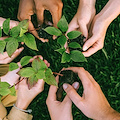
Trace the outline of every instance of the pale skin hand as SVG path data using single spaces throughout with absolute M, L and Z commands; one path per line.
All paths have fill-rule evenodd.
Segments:
M 99 50 L 103 48 L 104 44 L 104 41 L 107 29 L 110 24 L 120 13 L 120 0 L 109 0 L 105 7 L 104 7 L 100 13 L 96 15 L 92 22 L 92 23 L 89 33 L 89 38 L 85 43 L 83 46 L 83 51 L 84 51 L 83 53 L 85 57 L 89 57 L 90 56 Z
M 23 110 L 27 109 L 27 108 L 34 98 L 40 93 L 44 90 L 44 84 L 45 82 L 41 79 L 42 80 L 38 80 L 38 81 L 29 91 L 27 83 L 27 79 L 24 78 L 19 84 L 18 86 L 18 90 L 17 97 L 16 106 L 21 109 L 25 109 Z
M 52 85 L 51 85 L 49 90 L 48 97 L 46 101 L 47 106 L 52 120 L 73 120 L 72 113 L 72 108 L 71 110 L 72 104 L 72 103 L 68 96 L 66 95 L 63 101 L 62 102 L 58 101 L 57 101 L 56 97 L 57 87 Z M 76 87 L 76 83 L 77 82 L 73 83 L 74 88 L 77 90 L 79 87 L 78 82 Z M 58 82 L 58 75 L 56 78 Z
M 36 37 L 43 42 L 48 42 L 48 40 L 47 39 L 39 38 L 38 34 L 33 25 L 31 21 L 31 14 L 32 16 L 35 12 L 37 15 L 37 20 L 39 25 L 41 25 L 43 23 L 44 17 L 44 10 L 49 10 L 52 15 L 53 21 L 54 28 L 55 27 L 57 27 L 57 24 L 61 17 L 63 4 L 62 4 L 61 0 L 48 0 L 50 1 L 46 0 L 20 0 L 18 14 L 18 18 L 20 21 L 25 19 L 29 19 L 29 31 Z
M 95 15 L 95 10 L 96 12 L 95 8 L 95 4 L 96 0 L 80 0 L 79 6 L 76 14 L 72 20 L 69 25 L 69 28 L 67 32 L 68 32 L 75 30 L 79 30 L 87 39 L 88 37 L 88 31 L 91 23 Z
M 75 67 L 71 67 L 64 70 L 71 70 L 76 73 L 77 73 L 83 85 L 84 91 L 83 90 L 83 95 L 81 96 L 74 90 L 72 86 L 68 84 L 64 84 L 63 87 L 69 97 L 78 108 L 88 117 L 92 119 L 99 120 L 114 120 L 112 119 L 119 120 L 120 118 L 120 114 L 116 112 L 116 111 L 112 109 L 104 95 L 99 85 L 87 71 L 83 68 Z

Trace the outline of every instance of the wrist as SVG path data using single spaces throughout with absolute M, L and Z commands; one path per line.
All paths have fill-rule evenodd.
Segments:
M 95 6 L 96 0 L 80 0 L 80 3 L 87 5 L 91 5 Z
M 29 104 L 25 103 L 25 101 L 19 102 L 21 101 L 16 101 L 15 106 L 16 104 L 16 107 L 21 109 L 26 110 Z

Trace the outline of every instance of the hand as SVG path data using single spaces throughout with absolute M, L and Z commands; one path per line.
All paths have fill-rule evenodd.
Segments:
M 47 106 L 52 120 L 73 120 L 71 106 L 72 108 L 72 103 L 68 96 L 66 95 L 63 101 L 61 102 L 56 100 L 56 96 L 57 88 L 56 86 L 51 85 L 49 90 L 48 97 L 46 101 Z M 73 83 L 73 87 L 74 85 L 77 90 L 79 86 L 76 87 L 76 83 Z M 56 78 L 58 82 L 58 75 Z
M 88 117 L 92 119 L 99 120 L 114 120 L 111 118 L 115 118 L 116 117 L 114 113 L 116 113 L 111 107 L 108 102 L 103 93 L 99 85 L 93 78 L 89 73 L 82 68 L 76 67 L 70 67 L 72 68 L 68 68 L 64 70 L 71 70 L 76 73 L 77 73 L 83 85 L 84 91 L 83 90 L 83 95 L 82 97 L 75 91 L 71 85 L 65 83 L 64 85 L 63 83 L 63 87 L 69 97 L 78 108 Z M 118 114 L 117 112 L 116 116 Z
M 36 96 L 44 90 L 44 84 L 45 82 L 41 79 L 42 80 L 38 80 L 38 81 L 29 91 L 27 83 L 27 79 L 23 78 L 20 79 L 24 79 L 19 83 L 18 87 L 18 91 L 17 96 L 16 106 L 21 109 L 25 109 L 23 110 L 27 109 L 28 106 Z
M 92 23 L 89 34 L 89 39 L 87 40 L 86 41 L 84 45 L 83 46 L 83 51 L 84 51 L 83 53 L 85 57 L 88 57 L 96 52 L 100 49 L 102 49 L 104 45 L 104 41 L 107 29 L 110 24 L 120 13 L 120 0 L 109 0 L 107 4 L 105 6 L 95 17 Z
M 84 0 L 80 0 L 79 6 L 76 14 L 72 20 L 69 25 L 69 28 L 67 32 L 68 32 L 75 30 L 79 30 L 87 39 L 88 37 L 88 31 L 91 23 L 95 15 L 95 10 L 96 12 L 95 7 L 95 0 L 86 0 L 88 1 Z
M 44 17 L 43 18 L 44 11 L 45 9 L 50 11 L 52 15 L 53 19 L 54 26 L 57 27 L 57 24 L 61 17 L 62 12 L 62 8 L 63 4 L 62 4 L 61 0 L 48 0 L 50 1 L 46 0 L 20 0 L 19 8 L 18 13 L 18 18 L 20 21 L 25 19 L 29 19 L 29 31 L 36 37 L 43 42 L 48 42 L 48 39 L 39 38 L 38 34 L 33 25 L 31 21 L 31 14 L 32 16 L 35 12 L 37 15 L 38 24 L 41 25 L 43 23 Z M 26 7 L 25 5 L 26 3 Z
M 99 20 L 99 16 L 97 15 L 96 15 L 92 23 L 89 33 L 89 39 L 87 40 L 86 41 L 83 46 L 83 51 L 84 51 L 83 53 L 85 57 L 89 57 L 90 56 L 99 50 L 102 49 L 104 45 L 104 41 L 106 33 L 108 26 L 108 24 L 100 19 Z
M 25 48 L 22 47 L 18 49 L 17 49 L 10 58 L 7 53 L 8 52 L 4 52 L 2 55 L 0 52 L 0 64 L 7 64 L 14 60 L 23 50 Z

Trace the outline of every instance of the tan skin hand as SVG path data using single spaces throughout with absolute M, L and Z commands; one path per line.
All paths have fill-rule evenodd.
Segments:
M 93 78 L 86 70 L 83 69 L 85 68 L 74 67 L 70 67 L 72 68 L 68 68 L 64 70 L 71 70 L 76 73 L 77 73 L 83 85 L 84 91 L 83 90 L 83 95 L 81 96 L 74 90 L 72 86 L 68 84 L 64 84 L 63 87 L 69 97 L 78 108 L 88 117 L 92 119 L 99 120 L 114 120 L 112 119 L 116 117 L 117 114 L 119 118 L 119 116 L 120 114 L 116 112 L 116 111 L 112 109 L 104 95 L 99 85 Z
M 58 101 L 57 101 L 56 97 L 57 87 L 52 85 L 51 84 L 48 95 L 46 102 L 50 115 L 52 120 L 73 120 L 71 106 L 72 108 L 72 103 L 68 96 L 65 96 L 64 100 L 62 102 Z M 58 80 L 58 75 L 56 78 L 57 82 Z M 78 89 L 78 88 L 79 87 L 75 88 Z
M 44 10 L 49 10 L 52 15 L 53 21 L 54 28 L 55 27 L 57 27 L 57 24 L 61 17 L 63 4 L 62 4 L 61 0 L 48 0 L 50 1 L 46 0 L 20 0 L 18 14 L 18 18 L 20 21 L 25 19 L 29 19 L 29 31 L 36 37 L 43 42 L 48 42 L 48 39 L 39 38 L 38 34 L 33 25 L 31 21 L 31 14 L 32 16 L 35 12 L 37 15 L 37 20 L 39 25 L 41 25 L 43 23 L 44 19 Z

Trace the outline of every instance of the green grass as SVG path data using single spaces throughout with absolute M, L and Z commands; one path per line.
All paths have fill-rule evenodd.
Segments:
M 112 22 L 107 31 L 106 37 L 105 39 L 104 52 L 101 50 L 96 53 L 87 59 L 88 61 L 87 63 L 75 64 L 75 66 L 82 66 L 92 74 L 92 75 L 99 84 L 101 87 L 110 104 L 113 108 L 119 112 L 120 112 L 120 62 L 120 16 Z M 37 41 L 37 45 L 39 50 L 39 52 L 34 51 L 29 49 L 30 48 L 25 47 L 25 49 L 22 53 L 15 61 L 19 61 L 20 58 L 25 55 L 31 55 L 33 56 L 37 54 L 40 54 L 51 63 L 51 69 L 54 71 L 58 72 L 63 67 L 67 66 L 67 64 L 60 64 L 60 62 L 61 56 L 53 50 L 56 48 L 56 41 L 50 40 L 50 42 L 48 43 L 43 43 L 39 41 Z M 33 109 L 32 115 L 33 113 L 34 119 L 32 120 L 50 120 L 50 118 L 45 101 L 46 101 L 47 96 L 49 88 L 49 87 L 46 83 L 44 92 L 43 92 L 34 99 L 34 100 L 29 107 Z M 3 0 L 5 1 L 0 1 L 0 16 L 7 18 L 9 17 L 12 19 L 17 20 L 17 14 L 19 1 L 15 0 Z M 78 6 L 79 0 L 63 0 L 64 5 L 63 12 L 63 13 L 69 22 L 75 14 Z M 73 112 L 74 120 L 88 120 L 87 116 L 86 118 L 73 104 Z M 107 2 L 109 0 L 103 0 L 101 1 L 97 1 L 96 5 L 97 13 L 102 9 Z M 82 94 L 82 88 L 80 88 L 78 92 Z

